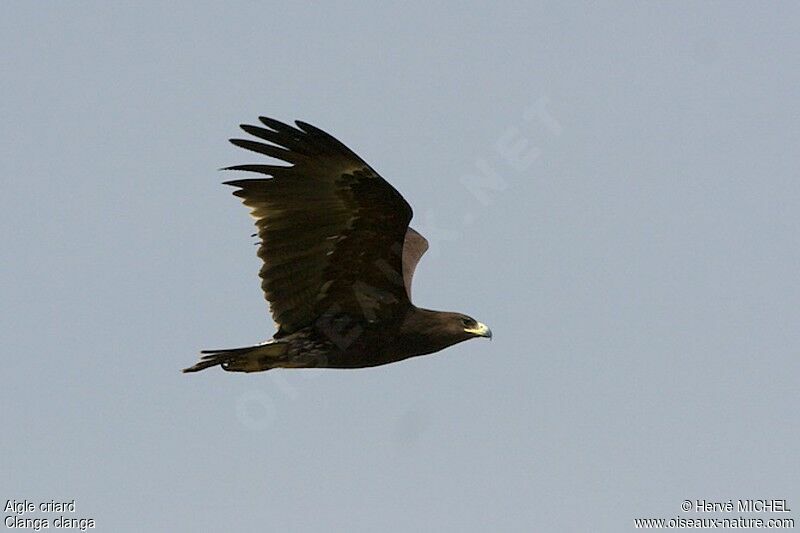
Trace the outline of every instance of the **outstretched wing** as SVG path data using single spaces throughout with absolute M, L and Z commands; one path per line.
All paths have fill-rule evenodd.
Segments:
M 403 267 L 403 278 L 407 296 L 410 301 L 411 297 L 412 283 L 414 272 L 419 261 L 429 247 L 428 241 L 413 228 L 409 227 L 406 233 L 403 246 L 402 269 Z
M 403 280 L 403 246 L 412 210 L 402 196 L 367 164 L 343 144 L 320 129 L 300 121 L 294 127 L 269 118 L 259 117 L 265 127 L 242 125 L 241 129 L 261 140 L 230 139 L 237 146 L 287 162 L 291 166 L 260 164 L 237 165 L 226 169 L 249 171 L 272 176 L 268 178 L 233 180 L 225 183 L 239 188 L 233 194 L 242 198 L 255 220 L 261 242 L 257 255 L 265 262 L 260 271 L 262 287 L 279 330 L 276 336 L 291 333 L 312 323 L 326 313 L 360 314 L 371 321 L 391 318 L 398 308 L 409 304 Z

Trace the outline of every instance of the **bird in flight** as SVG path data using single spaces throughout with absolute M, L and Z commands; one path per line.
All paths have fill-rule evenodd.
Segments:
M 429 246 L 426 239 L 409 226 L 413 211 L 401 194 L 349 148 L 322 130 L 299 120 L 292 126 L 270 118 L 259 117 L 263 126 L 241 125 L 242 130 L 259 140 L 230 139 L 234 145 L 290 164 L 248 164 L 229 167 L 223 170 L 249 171 L 267 176 L 226 182 L 249 209 L 258 229 L 261 285 L 277 329 L 272 339 L 254 346 L 202 351 L 201 361 L 183 372 L 194 372 L 218 365 L 228 372 L 256 372 L 279 368 L 360 368 L 377 366 L 435 352 L 468 339 L 492 336 L 489 327 L 464 314 L 420 309 L 411 303 L 411 281 L 418 262 Z

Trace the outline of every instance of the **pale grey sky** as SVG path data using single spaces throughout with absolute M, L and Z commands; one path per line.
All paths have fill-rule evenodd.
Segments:
M 628 531 L 637 517 L 697 517 L 679 509 L 684 499 L 784 498 L 799 508 L 800 318 L 800 163 L 800 7 L 795 3 L 506 3 L 499 5 L 408 2 L 389 8 L 366 3 L 4 3 L 0 20 L 0 174 L 3 178 L 0 346 L 3 354 L 0 499 L 76 500 L 75 517 L 94 517 L 98 531 Z M 462 343 L 439 354 L 367 370 L 181 374 L 201 349 L 252 344 L 274 333 L 259 287 L 251 221 L 216 168 L 257 158 L 226 143 L 258 115 L 307 120 L 343 140 L 403 193 L 415 210 L 414 224 L 432 243 L 415 277 L 415 300 L 420 306 L 465 312 L 492 326 L 494 341 Z

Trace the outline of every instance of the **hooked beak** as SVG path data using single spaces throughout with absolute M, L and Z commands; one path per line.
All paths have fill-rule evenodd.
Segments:
M 478 322 L 476 328 L 465 328 L 464 332 L 470 333 L 477 336 L 484 337 L 491 339 L 492 337 L 492 333 L 489 327 L 482 323 Z

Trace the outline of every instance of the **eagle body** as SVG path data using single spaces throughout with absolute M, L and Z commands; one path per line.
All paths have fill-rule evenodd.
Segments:
M 259 276 L 277 331 L 271 340 L 255 346 L 203 351 L 201 361 L 183 372 L 194 372 L 217 365 L 228 371 L 253 372 L 279 368 L 357 368 L 377 366 L 435 352 L 473 337 L 492 337 L 488 327 L 463 314 L 420 309 L 411 303 L 411 283 L 417 263 L 429 246 L 425 238 L 408 226 L 412 216 L 411 207 L 395 189 L 346 146 L 322 130 L 298 120 L 295 127 L 261 116 L 263 126 L 241 125 L 242 129 L 260 140 L 230 139 L 235 145 L 291 164 L 285 165 L 257 164 L 239 165 L 225 169 L 259 173 L 268 177 L 229 181 L 255 220 L 261 242 L 257 253 L 263 262 Z

